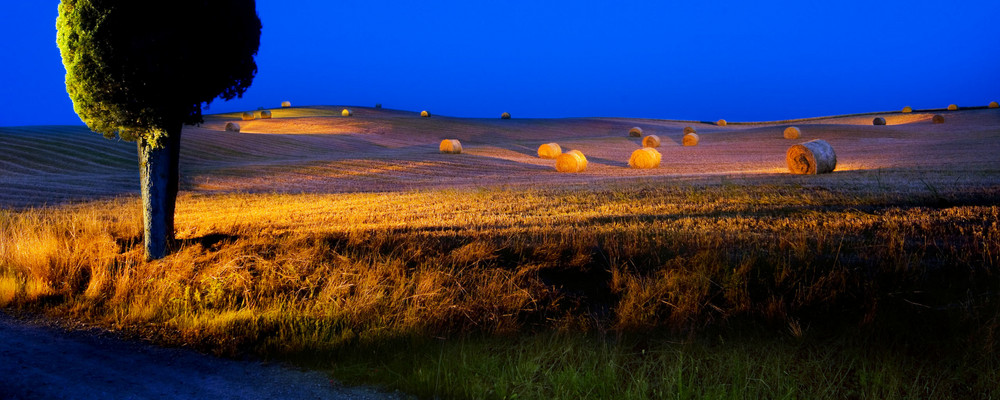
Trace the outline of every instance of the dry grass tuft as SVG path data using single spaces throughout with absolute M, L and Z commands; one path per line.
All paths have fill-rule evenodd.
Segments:
M 902 108 L 902 113 L 912 113 L 913 110 L 912 107 L 908 106 L 906 106 Z
M 245 121 L 251 121 L 255 119 L 255 116 L 253 112 L 246 112 L 242 113 L 242 120 Z
M 5 307 L 14 302 L 16 298 L 20 295 L 21 291 L 25 286 L 25 283 L 16 275 L 10 272 L 0 274 L 0 308 Z
M 237 132 L 236 133 L 240 132 L 240 125 L 236 123 L 232 122 L 228 122 L 225 126 L 225 131 L 233 132 Z
M 882 126 L 886 125 L 886 120 L 882 117 L 877 117 L 873 119 L 873 125 L 878 126 Z
M 445 139 L 440 142 L 439 149 L 440 153 L 451 154 L 458 154 L 462 153 L 462 146 L 459 140 L 455 139 Z
M 287 108 L 291 107 L 291 105 L 290 101 L 284 101 L 281 103 L 281 107 L 283 108 Z
M 586 169 L 588 162 L 584 154 L 577 150 L 573 150 L 560 154 L 556 159 L 556 170 L 560 172 L 565 172 L 572 173 L 581 172 Z
M 642 147 L 659 147 L 661 144 L 659 137 L 655 135 L 648 135 L 642 138 Z
M 699 135 L 696 133 L 686 133 L 682 138 L 682 146 L 694 146 L 698 145 L 699 141 Z
M 932 118 L 932 123 L 937 124 L 941 124 L 945 122 L 943 115 L 937 114 L 935 114 Z
M 353 114 L 352 110 L 344 108 L 341 112 L 341 116 L 345 117 L 349 117 L 353 115 Z
M 832 172 L 835 168 L 837 162 L 836 155 L 832 147 L 824 140 L 817 139 L 800 144 L 794 145 L 789 148 L 786 154 L 786 162 L 791 173 L 796 174 L 820 174 Z
M 650 169 L 659 167 L 661 162 L 662 156 L 655 148 L 646 147 L 633 151 L 630 157 L 629 162 L 630 167 L 638 169 Z
M 510 119 L 511 117 L 511 115 L 507 112 L 503 112 L 501 115 L 501 119 Z
M 420 112 L 420 116 L 426 118 L 431 116 L 431 114 L 427 111 L 425 110 Z
M 540 145 L 538 149 L 538 154 L 540 158 L 549 159 L 556 159 L 562 152 L 561 146 L 557 143 L 552 142 Z
M 947 110 L 952 111 L 958 110 L 958 106 L 955 104 L 950 104 L 949 106 L 948 104 Z
M 630 137 L 640 137 L 644 134 L 642 128 L 638 127 L 631 127 L 628 133 Z
M 797 139 L 801 136 L 801 132 L 800 129 L 794 126 L 789 126 L 783 131 L 783 135 L 785 139 Z
M 724 119 L 719 119 L 716 124 L 717 126 L 721 126 L 723 127 L 727 126 L 727 121 Z

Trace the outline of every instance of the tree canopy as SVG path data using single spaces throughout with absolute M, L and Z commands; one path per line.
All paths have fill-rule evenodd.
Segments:
M 209 105 L 216 97 L 228 100 L 243 94 L 250 85 L 257 70 L 254 55 L 258 52 L 261 27 L 254 0 L 182 0 L 151 2 L 128 0 L 61 0 L 57 21 L 58 43 L 66 70 L 66 86 L 76 112 L 91 130 L 109 137 L 117 136 L 130 141 L 142 139 L 157 144 L 168 127 L 181 123 L 192 124 L 202 122 L 202 104 Z

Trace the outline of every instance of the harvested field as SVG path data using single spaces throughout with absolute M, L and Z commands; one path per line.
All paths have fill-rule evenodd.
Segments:
M 225 354 L 307 358 L 362 382 L 380 382 L 428 397 L 479 377 L 490 377 L 482 392 L 453 394 L 453 398 L 487 398 L 496 392 L 492 377 L 523 365 L 577 365 L 597 348 L 612 349 L 614 361 L 596 365 L 606 376 L 574 371 L 569 380 L 634 384 L 643 398 L 658 398 L 679 388 L 661 383 L 682 371 L 702 370 L 704 377 L 683 377 L 682 386 L 730 387 L 765 356 L 778 355 L 763 395 L 734 395 L 725 397 L 884 398 L 920 392 L 930 398 L 970 398 L 969 393 L 995 393 L 997 276 L 1000 113 L 985 108 L 948 112 L 948 124 L 933 124 L 928 113 L 886 114 L 887 126 L 871 126 L 872 114 L 760 123 L 699 124 L 704 143 L 684 148 L 674 134 L 663 138 L 659 168 L 628 168 L 628 156 L 641 142 L 621 134 L 638 123 L 652 132 L 675 132 L 695 122 L 603 118 L 502 120 L 498 119 L 421 118 L 414 112 L 357 107 L 354 118 L 341 118 L 342 106 L 276 109 L 272 119 L 242 122 L 249 134 L 223 131 L 240 113 L 209 116 L 203 125 L 185 128 L 177 216 L 178 251 L 161 262 L 141 262 L 135 144 L 101 138 L 78 126 L 0 128 L 0 226 L 0 262 L 9 267 L 0 277 L 0 302 L 125 331 L 160 342 Z M 785 161 L 789 142 L 777 133 L 792 123 L 836 148 L 837 170 L 823 175 L 791 175 Z M 548 142 L 585 153 L 590 163 L 581 173 L 561 174 L 536 149 Z M 554 330 L 572 336 L 594 331 L 594 342 L 556 340 L 573 346 L 539 359 L 534 346 L 553 348 L 530 334 Z M 500 349 L 532 356 L 528 362 L 469 358 L 471 346 L 483 346 L 490 358 Z M 545 379 L 563 376 L 531 369 L 516 387 L 559 386 Z M 676 339 L 708 347 L 673 366 Z M 440 138 L 455 138 L 466 146 L 461 156 L 438 153 Z M 439 370 L 456 379 L 441 386 L 424 372 Z M 886 381 L 859 395 L 858 382 Z M 493 332 L 521 343 L 493 345 Z M 523 398 L 582 397 L 589 389 L 572 395 L 517 396 Z M 632 387 L 602 391 L 615 399 Z M 753 341 L 755 331 L 767 338 L 762 347 Z M 873 348 L 896 358 L 871 356 Z M 909 366 L 886 375 L 886 367 Z
M 420 189 L 481 187 L 493 185 L 552 185 L 556 173 L 549 160 L 537 158 L 537 149 L 544 143 L 557 142 L 565 149 L 577 149 L 587 154 L 589 165 L 583 174 L 559 175 L 558 184 L 574 185 L 633 179 L 696 180 L 724 176 L 786 181 L 800 178 L 791 177 L 784 162 L 788 141 L 776 133 L 789 123 L 731 123 L 725 128 L 703 125 L 698 132 L 712 140 L 684 149 L 678 139 L 663 138 L 660 150 L 665 161 L 661 168 L 638 173 L 626 163 L 638 142 L 620 134 L 638 123 L 664 131 L 681 130 L 691 121 L 645 120 L 611 118 L 529 119 L 510 120 L 439 117 L 424 119 L 411 112 L 353 106 L 354 118 L 341 118 L 342 106 L 274 109 L 272 118 L 241 122 L 239 141 L 224 130 L 227 123 L 240 119 L 241 113 L 209 115 L 201 126 L 186 126 L 182 142 L 181 189 L 188 193 L 249 192 L 310 193 L 383 192 Z M 948 124 L 932 124 L 932 113 L 886 114 L 887 126 L 871 126 L 871 115 L 831 117 L 794 121 L 795 125 L 810 132 L 809 137 L 825 140 L 837 149 L 838 168 L 824 185 L 851 185 L 860 177 L 882 174 L 913 180 L 910 184 L 959 181 L 996 185 L 1000 158 L 1000 112 L 996 109 L 971 109 L 949 113 Z M 135 144 L 105 139 L 78 126 L 0 127 L 0 185 L 0 205 L 7 207 L 37 206 L 138 193 Z M 437 152 L 441 136 L 460 140 L 466 148 L 460 161 Z

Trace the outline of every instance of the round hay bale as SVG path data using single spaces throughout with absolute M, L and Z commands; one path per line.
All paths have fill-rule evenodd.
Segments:
M 696 146 L 699 141 L 699 137 L 697 133 L 686 133 L 682 138 L 682 146 Z
M 913 110 L 912 107 L 908 106 L 906 106 L 902 108 L 902 113 L 912 113 Z
M 272 117 L 272 112 L 269 110 L 264 110 L 260 112 L 260 118 L 265 119 L 271 119 Z
M 882 117 L 877 117 L 873 119 L 873 125 L 877 125 L 878 126 L 882 125 L 886 125 L 886 120 Z
M 638 169 L 650 169 L 659 167 L 662 157 L 662 156 L 655 148 L 644 148 L 638 149 L 632 152 L 629 162 L 630 167 Z
M 348 117 L 353 115 L 353 114 L 352 110 L 346 109 L 346 108 L 342 110 L 341 115 L 344 117 Z
M 424 110 L 425 111 L 421 111 L 420 116 L 423 117 L 430 117 L 431 115 L 428 111 Z
M 460 154 L 462 151 L 462 146 L 458 139 L 444 139 L 440 144 L 439 149 L 441 153 L 450 154 Z
M 719 119 L 716 124 L 723 127 L 727 126 L 727 121 L 724 119 Z
M 943 116 L 939 114 L 935 114 L 932 118 L 932 123 L 937 124 L 941 124 L 945 121 Z
M 632 137 L 641 137 L 643 133 L 643 132 L 642 128 L 638 127 L 632 127 L 629 131 L 629 136 Z
M 254 120 L 255 118 L 255 116 L 253 112 L 251 112 L 247 111 L 249 112 L 244 112 L 242 115 L 242 120 L 247 121 Z
M 1000 104 L 997 103 L 999 102 L 993 101 L 988 104 L 988 108 L 1000 108 Z
M 783 131 L 783 135 L 785 139 L 797 139 L 801 136 L 801 132 L 800 129 L 794 126 L 789 126 Z
M 659 147 L 661 143 L 660 139 L 655 135 L 648 135 L 644 137 L 643 136 L 642 143 L 643 147 Z
M 291 103 L 288 101 L 284 101 L 281 103 L 281 107 L 286 108 L 291 107 Z
M 958 106 L 955 104 L 950 104 L 949 106 L 948 104 L 947 110 L 952 111 L 958 110 Z
M 538 154 L 540 158 L 549 159 L 556 159 L 561 153 L 562 155 L 562 150 L 559 144 L 552 142 L 554 143 L 547 143 L 540 146 L 538 150 Z
M 573 150 L 560 154 L 556 159 L 556 170 L 560 172 L 581 172 L 586 169 L 588 162 L 583 153 L 577 150 Z
M 382 108 L 382 104 L 380 103 L 376 103 L 375 106 L 376 109 L 380 109 Z
M 501 119 L 510 119 L 511 117 L 511 115 L 507 112 L 503 112 L 501 115 Z
M 786 160 L 789 169 L 792 174 L 819 174 L 832 172 L 836 166 L 836 155 L 833 148 L 824 140 L 818 139 L 791 146 L 786 153 Z
M 232 122 L 228 122 L 225 127 L 225 131 L 240 133 L 240 125 L 236 123 Z
M 697 133 L 696 129 L 695 128 L 690 126 L 686 126 L 683 130 L 684 135 L 685 134 L 692 133 Z

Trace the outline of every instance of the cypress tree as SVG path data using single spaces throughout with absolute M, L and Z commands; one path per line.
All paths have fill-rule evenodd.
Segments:
M 168 245 L 174 238 L 174 209 L 178 188 L 179 150 L 183 125 L 202 123 L 202 108 L 217 98 L 228 100 L 241 96 L 249 87 L 258 69 L 254 59 L 259 47 L 261 24 L 253 0 L 180 0 L 157 2 L 126 0 L 62 0 L 58 6 L 57 41 L 66 71 L 66 87 L 76 112 L 91 130 L 108 137 L 137 142 L 144 221 L 144 243 L 148 259 L 159 259 L 167 254 Z

